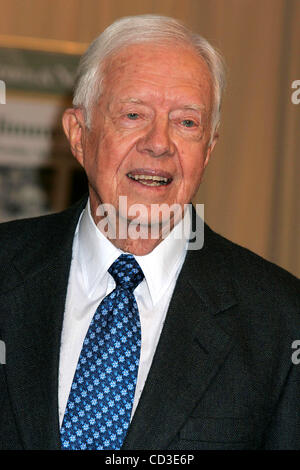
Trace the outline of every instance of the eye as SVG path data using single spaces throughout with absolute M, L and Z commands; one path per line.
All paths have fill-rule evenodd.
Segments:
M 128 113 L 127 116 L 130 120 L 134 120 L 138 119 L 139 115 L 140 114 L 134 113 Z
M 184 126 L 188 128 L 194 127 L 195 126 L 195 122 L 194 121 L 189 119 L 186 119 L 180 122 L 184 125 L 182 126 Z

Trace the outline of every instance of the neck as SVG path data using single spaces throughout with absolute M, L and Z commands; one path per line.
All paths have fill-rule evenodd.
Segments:
M 165 236 L 170 230 L 166 234 L 166 229 L 159 225 L 153 227 L 146 225 L 143 226 L 139 225 L 134 225 L 132 222 L 119 217 L 111 221 L 106 217 L 100 217 L 92 213 L 92 216 L 95 223 L 104 236 L 110 240 L 112 244 L 122 251 L 134 254 L 134 255 L 141 256 L 148 254 L 163 240 Z
M 170 232 L 178 221 L 173 220 L 169 220 L 163 225 L 162 223 L 150 224 L 134 224 L 133 221 L 123 217 L 117 213 L 116 216 L 112 216 L 106 213 L 103 215 L 96 211 L 100 204 L 93 204 L 92 198 L 90 201 L 91 215 L 97 227 L 106 238 L 109 239 L 112 244 L 122 251 L 139 256 L 145 255 L 151 252 Z

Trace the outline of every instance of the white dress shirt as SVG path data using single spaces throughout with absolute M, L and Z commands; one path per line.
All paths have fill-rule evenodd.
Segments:
M 79 220 L 73 242 L 73 252 L 68 285 L 61 343 L 59 371 L 59 416 L 61 425 L 64 414 L 72 382 L 84 339 L 94 314 L 102 299 L 115 289 L 115 282 L 113 278 L 108 272 L 109 267 L 123 252 L 114 246 L 101 232 L 97 227 L 91 215 L 89 201 Z M 135 257 L 144 273 L 145 278 L 137 287 L 134 292 L 140 315 L 141 329 L 141 351 L 136 388 L 132 412 L 133 416 L 146 380 L 160 335 L 168 308 L 178 276 L 185 258 L 188 240 L 180 235 L 189 231 L 182 229 L 182 224 L 190 224 L 190 216 L 188 210 L 183 221 L 178 223 L 169 235 L 149 254 Z

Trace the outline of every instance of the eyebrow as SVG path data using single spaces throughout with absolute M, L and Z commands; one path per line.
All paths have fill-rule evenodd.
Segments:
M 137 98 L 129 97 L 127 98 L 121 99 L 120 101 L 121 103 L 125 103 L 130 102 L 140 104 L 146 104 L 141 100 Z
M 201 105 L 190 103 L 192 104 L 187 104 L 183 106 L 179 106 L 179 108 L 184 109 L 191 109 L 200 112 L 202 112 L 206 110 L 205 105 Z M 121 103 L 129 103 L 127 102 L 133 103 L 146 105 L 147 104 L 143 101 L 137 98 L 132 97 L 128 97 L 120 100 Z
M 189 105 L 185 105 L 184 104 L 183 109 L 190 109 L 200 112 L 202 112 L 206 110 L 205 105 L 191 104 L 187 104 Z

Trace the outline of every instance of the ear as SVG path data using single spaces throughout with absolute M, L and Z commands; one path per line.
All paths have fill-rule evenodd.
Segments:
M 69 108 L 65 110 L 62 119 L 62 123 L 65 134 L 69 142 L 72 153 L 80 164 L 83 166 L 84 154 L 84 146 L 85 128 L 86 130 L 84 117 L 82 109 L 77 108 Z
M 215 132 L 211 143 L 210 143 L 208 147 L 206 156 L 204 164 L 204 168 L 206 167 L 209 161 L 211 155 L 219 137 L 219 134 L 216 132 Z

